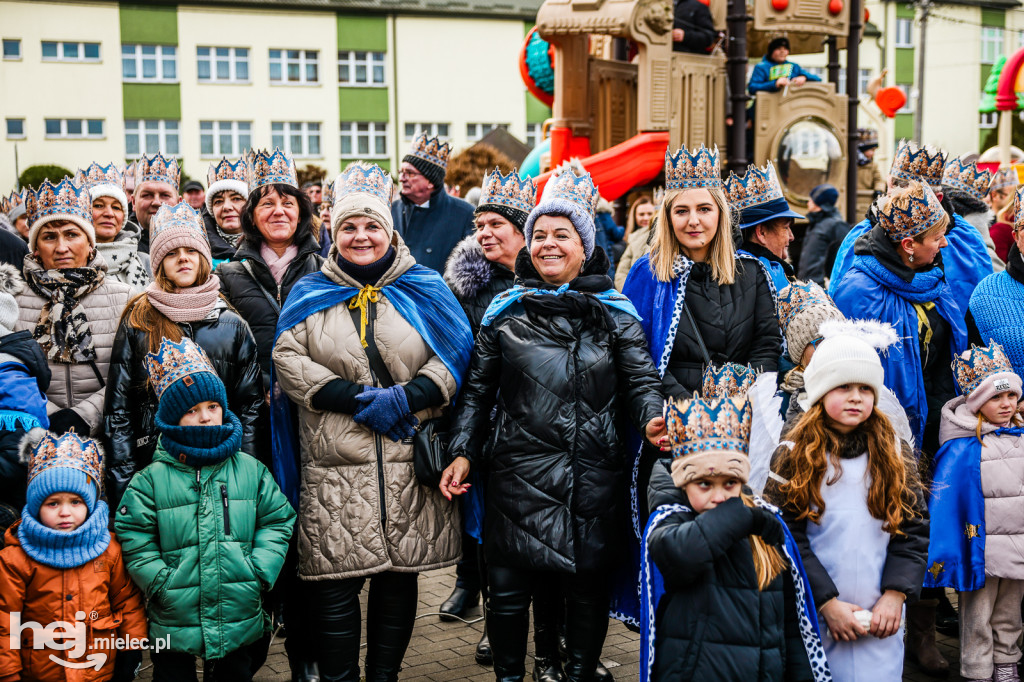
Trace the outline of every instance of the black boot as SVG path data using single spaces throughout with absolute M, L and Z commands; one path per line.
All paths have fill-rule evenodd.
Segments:
M 489 610 L 487 614 L 487 628 L 492 651 L 493 666 L 496 680 L 500 682 L 523 682 L 525 675 L 526 639 L 528 628 L 528 613 L 504 615 L 500 615 Z
M 486 622 L 485 620 L 484 630 L 475 650 L 475 659 L 476 663 L 482 666 L 491 666 L 493 663 L 493 654 L 488 635 Z
M 479 604 L 480 592 L 456 586 L 450 596 L 440 607 L 440 620 L 449 622 L 464 618 L 467 612 Z
M 534 682 L 566 682 L 566 677 L 559 658 L 543 658 L 537 657 L 534 662 L 533 675 Z
M 320 682 L 320 677 L 318 667 L 316 662 L 301 662 L 293 666 L 291 672 L 291 678 L 292 682 Z

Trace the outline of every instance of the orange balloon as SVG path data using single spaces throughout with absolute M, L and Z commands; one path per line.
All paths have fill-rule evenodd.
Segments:
M 876 94 L 875 101 L 885 116 L 889 118 L 894 118 L 898 110 L 904 107 L 907 101 L 907 96 L 900 88 L 892 86 L 879 89 Z
M 833 15 L 837 15 L 841 13 L 843 8 L 843 0 L 829 0 L 828 7 L 829 12 Z

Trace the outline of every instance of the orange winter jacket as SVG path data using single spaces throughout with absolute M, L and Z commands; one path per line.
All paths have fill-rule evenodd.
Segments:
M 103 554 L 82 566 L 70 569 L 53 568 L 34 561 L 24 551 L 16 534 L 20 520 L 8 529 L 4 538 L 5 546 L 0 553 L 0 682 L 104 682 L 112 678 L 116 651 L 113 642 L 97 642 L 98 638 L 146 638 L 147 630 L 143 598 L 126 570 L 120 545 L 112 533 L 110 544 Z M 73 650 L 33 649 L 34 630 L 25 627 L 32 620 L 41 628 L 60 620 L 78 626 L 84 631 L 85 651 L 78 657 Z M 12 648 L 11 635 L 12 613 L 19 613 L 22 631 L 20 650 Z M 101 666 L 74 668 L 58 664 L 52 659 L 62 659 L 84 667 L 88 656 L 98 654 L 93 661 L 105 656 Z M 84 619 L 76 622 L 76 612 L 84 612 Z M 64 640 L 64 645 L 75 640 L 73 636 Z M 57 639 L 65 632 L 57 629 Z

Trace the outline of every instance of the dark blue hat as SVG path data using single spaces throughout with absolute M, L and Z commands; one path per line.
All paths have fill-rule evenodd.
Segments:
M 810 195 L 811 200 L 816 204 L 820 206 L 835 206 L 839 197 L 839 192 L 833 185 L 825 183 L 817 186 L 811 190 Z

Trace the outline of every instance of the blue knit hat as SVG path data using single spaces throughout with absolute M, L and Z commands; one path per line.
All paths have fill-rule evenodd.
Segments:
M 40 507 L 49 496 L 56 493 L 73 493 L 82 498 L 90 512 L 94 511 L 101 492 L 103 477 L 103 453 L 98 443 L 88 437 L 80 438 L 73 429 L 58 437 L 39 428 L 30 431 L 23 440 L 20 447 L 22 461 L 28 465 L 28 485 L 26 493 L 26 508 L 31 515 L 38 520 Z
M 810 198 L 819 206 L 825 207 L 830 206 L 834 207 L 839 198 L 839 192 L 833 185 L 825 183 L 817 186 L 812 189 L 810 193 Z
M 157 414 L 158 419 L 166 424 L 177 425 L 185 413 L 194 406 L 207 401 L 216 402 L 226 411 L 228 406 L 225 386 L 202 348 L 186 337 L 179 344 L 163 338 L 157 352 L 147 354 L 145 362 L 150 381 L 159 400 Z
M 534 224 L 539 217 L 547 215 L 554 215 L 568 218 L 580 236 L 586 259 L 590 258 L 594 251 L 596 234 L 596 228 L 594 218 L 595 210 L 600 197 L 598 190 L 589 173 L 584 170 L 578 160 L 574 159 L 554 170 L 545 188 L 541 199 L 528 215 L 523 231 L 528 247 L 531 241 Z

